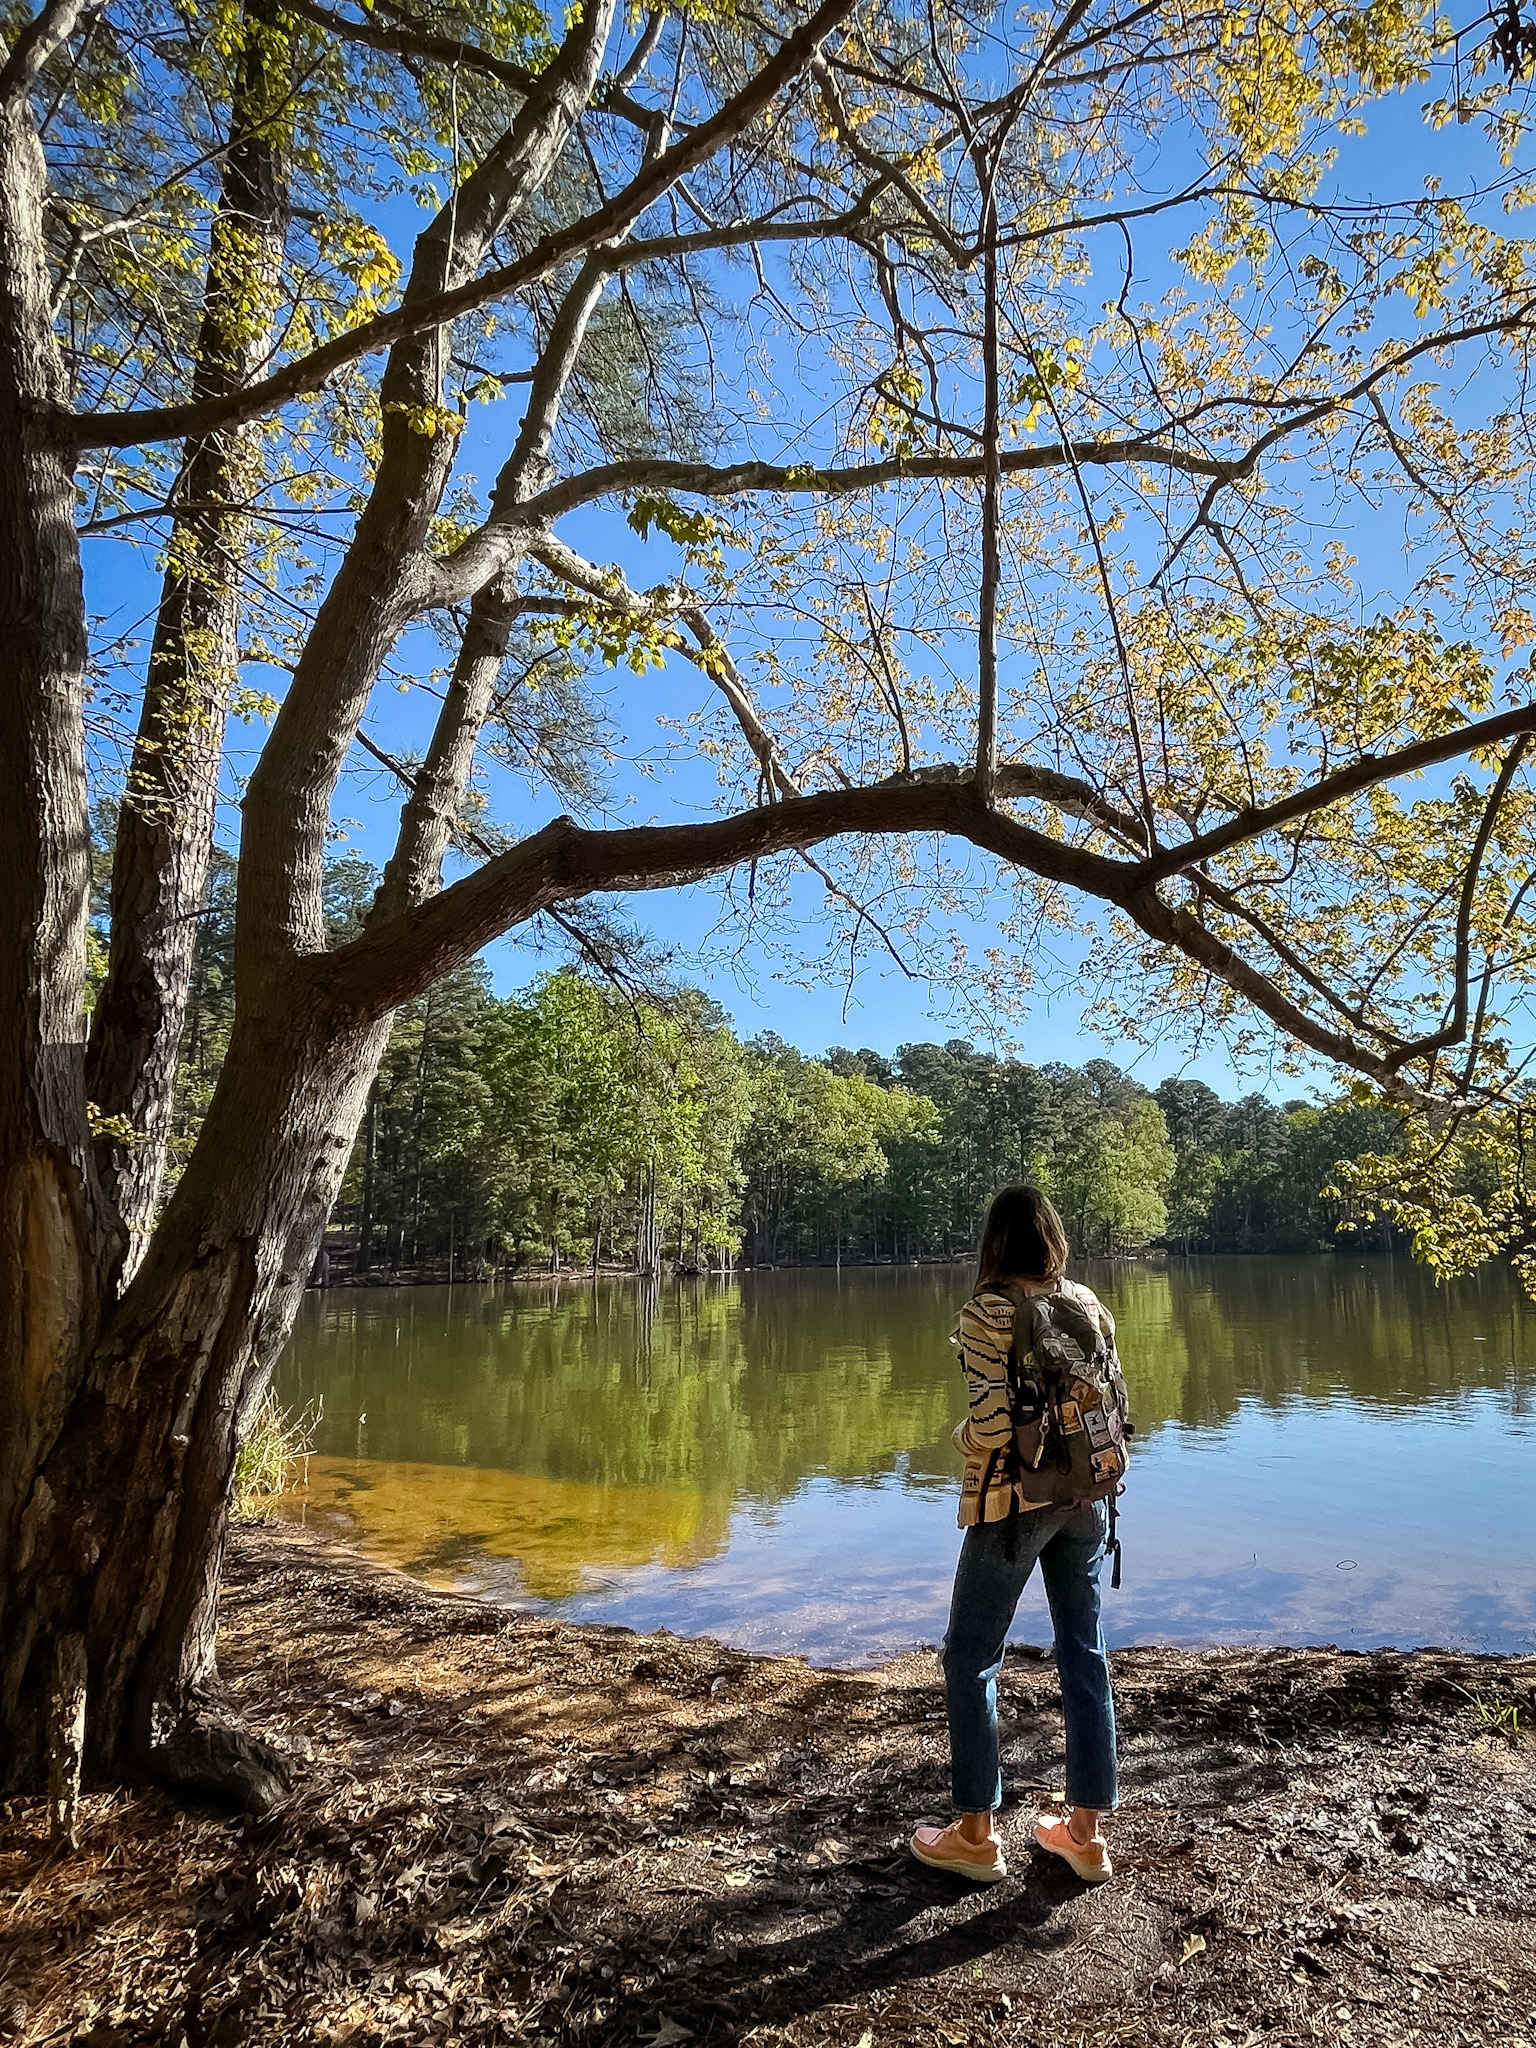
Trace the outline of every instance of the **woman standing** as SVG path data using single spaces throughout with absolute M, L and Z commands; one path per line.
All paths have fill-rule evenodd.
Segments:
M 1013 1186 L 996 1195 L 983 1232 L 975 1293 L 961 1310 L 957 1338 L 970 1408 L 954 1439 L 967 1458 L 958 1520 L 966 1533 L 957 1569 L 943 1656 L 952 1757 L 953 1798 L 960 1817 L 946 1828 L 919 1827 L 911 1839 L 913 1853 L 925 1863 L 983 1883 L 1003 1878 L 1007 1866 L 993 1820 L 1002 1798 L 996 1696 L 1005 1639 L 1023 1588 L 1038 1560 L 1051 1612 L 1065 1723 L 1067 1814 L 1039 1818 L 1035 1838 L 1089 1883 L 1102 1882 L 1113 1873 L 1099 1820 L 1117 1804 L 1116 1740 L 1110 1674 L 1100 1619 L 1100 1575 L 1109 1536 L 1104 1502 L 1041 1506 L 1025 1501 L 1010 1473 L 1014 1422 L 1006 1373 L 1016 1305 L 1031 1296 L 1068 1293 L 1112 1340 L 1113 1320 L 1089 1289 L 1063 1279 L 1069 1250 L 1061 1221 L 1050 1201 L 1034 1187 Z

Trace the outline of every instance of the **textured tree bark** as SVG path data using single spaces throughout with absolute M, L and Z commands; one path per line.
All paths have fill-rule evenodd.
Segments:
M 66 1634 L 55 1638 L 49 1733 L 49 1832 L 51 1844 L 65 1843 L 71 1851 L 78 1847 L 78 1814 L 84 1746 L 87 1670 L 84 1637 L 78 1634 Z
M 109 965 L 94 1015 L 87 1059 L 87 1093 L 104 1116 L 125 1120 L 138 1135 L 132 1144 L 105 1134 L 96 1147 L 103 1186 L 126 1227 L 124 1279 L 139 1263 L 158 1204 L 174 1105 L 174 1085 L 213 837 L 225 719 L 236 674 L 243 559 L 250 523 L 243 508 L 260 474 L 259 434 L 244 426 L 187 443 L 176 493 L 185 506 L 172 529 L 138 732 L 123 798 L 114 855 Z M 219 208 L 212 229 L 192 392 L 211 399 L 238 390 L 256 374 L 270 349 L 289 216 L 277 129 L 290 86 L 288 44 L 268 0 L 247 0 L 240 74 L 232 105 Z
M 157 1229 L 139 1273 L 85 1357 L 75 1393 L 35 1468 L 11 1534 L 9 1568 L 0 1584 L 0 1786 L 38 1784 L 45 1759 L 54 1647 L 61 1635 L 84 1636 L 86 1671 L 86 1769 L 116 1776 L 146 1771 L 165 1782 L 265 1809 L 287 1786 L 282 1759 L 219 1719 L 209 1704 L 218 1585 L 230 1482 L 240 1430 L 262 1393 L 300 1297 L 387 1037 L 387 1022 L 337 1016 L 310 975 L 291 978 L 265 1009 L 239 1020 L 199 1149 Z
M 354 1263 L 354 1275 L 361 1275 L 372 1268 L 373 1222 L 377 1135 L 377 1080 L 369 1091 L 365 1121 L 365 1144 L 361 1208 L 357 1251 Z
M 87 646 L 70 461 L 45 437 L 43 417 L 62 398 L 63 378 L 52 336 L 40 220 L 45 186 L 42 155 L 24 98 L 0 99 L 0 535 L 0 637 L 9 669 L 0 697 L 0 758 L 6 766 L 6 802 L 0 806 L 0 1587 L 11 1570 L 18 1526 L 37 1462 L 66 1412 L 98 1319 L 97 1261 L 103 1238 L 82 1086 L 84 925 L 89 875 L 82 713 Z

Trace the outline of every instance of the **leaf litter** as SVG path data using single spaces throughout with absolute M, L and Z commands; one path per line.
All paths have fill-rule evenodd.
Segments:
M 565 1624 L 434 1590 L 299 1530 L 263 1528 L 233 1539 L 220 1645 L 224 1705 L 305 1762 L 296 1794 L 265 1821 L 179 1806 L 157 1790 L 90 1792 L 77 1855 L 50 1854 L 41 1799 L 0 1807 L 0 2041 L 8 2048 L 299 2048 L 413 2048 L 421 2042 L 584 2048 L 1020 2043 L 1022 2048 L 1283 2048 L 1310 2041 L 1401 2048 L 1536 2048 L 1536 1752 L 1526 1735 L 1477 1721 L 1469 1697 L 1517 1706 L 1520 1731 L 1536 1720 L 1536 1660 L 1390 1652 L 1132 1650 L 1114 1655 L 1126 1798 L 1111 1835 L 1117 1878 L 1095 1891 L 1029 1845 L 1037 1800 L 1061 1789 L 1063 1761 L 1053 1668 L 1040 1651 L 1011 1653 L 1003 1681 L 1008 1879 L 982 1892 L 914 1863 L 904 1849 L 911 1825 L 949 1810 L 942 1693 L 930 1652 L 849 1674 L 672 1637 Z

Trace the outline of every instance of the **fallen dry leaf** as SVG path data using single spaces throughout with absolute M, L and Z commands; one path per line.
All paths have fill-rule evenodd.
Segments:
M 831 1835 L 819 1838 L 805 1857 L 806 1866 L 812 1868 L 835 1867 L 847 1861 L 852 1853 L 850 1845 Z
M 640 2037 L 643 2048 L 673 2048 L 673 2044 L 693 2039 L 692 2030 L 677 2024 L 664 2015 L 658 2017 L 658 2031 L 653 2035 Z

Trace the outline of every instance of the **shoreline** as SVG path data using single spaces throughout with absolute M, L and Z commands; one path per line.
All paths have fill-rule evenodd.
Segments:
M 0 2033 L 20 2048 L 71 2037 L 101 2048 L 225 2048 L 453 2041 L 469 2048 L 625 2048 L 637 2042 L 790 2048 L 1057 2042 L 1136 2048 L 1317 2042 L 1530 2048 L 1536 2040 L 1536 1658 L 1421 1651 L 1131 1649 L 1113 1653 L 1126 1795 L 1111 1836 L 1118 1876 L 1096 1892 L 1029 1848 L 1032 1813 L 1062 1782 L 1055 1671 L 1040 1651 L 1009 1652 L 1003 1679 L 1008 1879 L 984 1893 L 914 1863 L 904 1849 L 911 1825 L 948 1812 L 943 1693 L 931 1651 L 848 1672 L 669 1635 L 553 1621 L 433 1588 L 310 1532 L 267 1524 L 232 1533 L 219 1651 L 226 1707 L 290 1752 L 304 1775 L 285 1805 L 261 1822 L 179 1807 L 158 1791 L 87 1794 L 79 1856 L 49 1863 L 40 1798 L 0 1808 Z
M 345 1570 L 376 1571 L 450 1599 L 460 1599 L 508 1619 L 577 1630 L 616 1631 L 636 1639 L 695 1642 L 728 1657 L 788 1662 L 833 1675 L 873 1675 L 913 1657 L 937 1658 L 939 1641 L 918 1636 L 860 1654 L 841 1654 L 734 1640 L 729 1635 L 657 1625 L 653 1630 L 600 1616 L 571 1618 L 561 1612 L 562 1598 L 526 1592 L 506 1599 L 482 1588 L 469 1557 L 460 1573 L 445 1565 L 442 1577 L 423 1577 L 386 1555 L 386 1546 L 359 1528 L 354 1510 L 309 1498 L 310 1480 L 299 1490 L 271 1497 L 254 1518 L 234 1525 L 245 1536 L 291 1531 L 345 1560 Z M 1225 1637 L 1188 1641 L 1151 1636 L 1111 1645 L 1111 1658 L 1146 1650 L 1199 1658 L 1232 1655 L 1434 1658 L 1531 1668 L 1533 1710 L 1521 1721 L 1536 1730 L 1536 1650 L 1485 1649 L 1456 1642 L 1368 1642 L 1359 1646 L 1320 1640 L 1283 1641 L 1229 1631 Z M 1049 1646 L 1009 1638 L 1007 1655 L 1049 1657 Z
M 317 1294 L 356 1289 L 382 1290 L 402 1287 L 567 1284 L 622 1280 L 641 1285 L 684 1280 L 722 1282 L 758 1273 L 947 1271 L 974 1268 L 974 1252 L 947 1257 L 933 1254 L 908 1259 L 850 1258 L 840 1260 L 789 1260 L 754 1265 L 737 1263 L 729 1267 L 671 1267 L 648 1277 L 627 1264 L 575 1265 L 554 1270 L 523 1267 L 449 1276 L 446 1265 L 406 1268 L 394 1273 L 382 1268 L 369 1268 L 365 1274 L 341 1273 L 321 1281 L 311 1276 L 304 1292 Z M 1368 1259 L 1389 1262 L 1407 1255 L 1375 1246 L 1325 1244 L 1310 1250 L 1189 1251 L 1169 1246 L 1150 1246 L 1136 1251 L 1084 1255 L 1074 1264 L 1161 1265 L 1175 1261 L 1221 1259 L 1350 1260 L 1358 1264 Z

